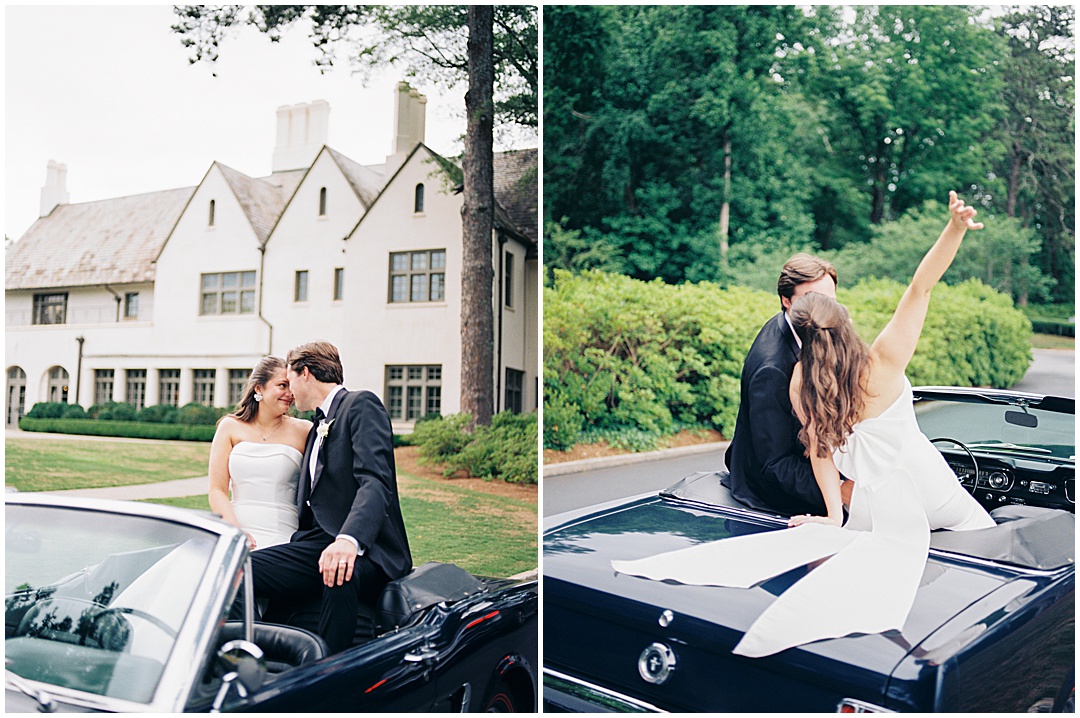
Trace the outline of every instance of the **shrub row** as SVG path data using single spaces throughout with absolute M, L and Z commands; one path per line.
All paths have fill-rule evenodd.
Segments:
M 211 425 L 171 424 L 157 424 L 142 422 L 107 420 L 94 420 L 62 418 L 33 418 L 28 415 L 19 420 L 19 428 L 25 431 L 134 438 L 195 441 L 212 441 L 216 426 Z
M 1067 337 L 1075 337 L 1075 323 L 1070 322 L 1063 320 L 1059 320 L 1039 318 L 1032 318 L 1031 321 L 1033 333 L 1048 334 Z
M 594 271 L 576 275 L 556 270 L 553 286 L 544 289 L 544 446 L 565 451 L 583 436 L 620 435 L 637 442 L 695 426 L 714 428 L 731 437 L 740 398 L 740 368 L 751 343 L 765 321 L 780 309 L 777 295 L 736 286 L 725 290 L 712 283 L 668 285 Z M 912 384 L 1008 387 L 1023 377 L 1030 361 L 1031 322 L 1012 305 L 1011 299 L 973 279 L 953 287 L 942 285 L 935 289 L 919 348 L 907 371 Z M 893 313 L 905 286 L 892 280 L 872 280 L 838 291 L 838 299 L 847 306 L 860 336 L 871 343 Z
M 459 470 L 464 470 L 471 476 L 482 478 L 498 478 L 511 483 L 536 484 L 538 479 L 537 416 L 535 412 L 520 414 L 502 412 L 494 416 L 490 426 L 478 426 L 470 433 L 467 428 L 472 418 L 467 414 L 457 414 L 444 417 L 436 416 L 417 421 L 410 442 L 419 447 L 420 458 L 426 463 L 436 463 L 444 465 L 444 475 L 449 476 Z
M 154 405 L 137 410 L 133 405 L 121 402 L 108 402 L 104 404 L 95 404 L 85 411 L 80 405 L 56 402 L 43 402 L 34 405 L 25 416 L 34 419 L 75 419 L 154 423 L 158 424 L 215 425 L 219 419 L 233 410 L 222 407 L 208 407 L 194 402 L 178 408 L 170 405 Z

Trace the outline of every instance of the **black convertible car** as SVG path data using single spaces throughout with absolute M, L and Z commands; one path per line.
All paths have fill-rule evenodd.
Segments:
M 1075 439 L 1074 400 L 992 390 L 921 387 L 914 390 L 919 427 L 939 447 L 962 484 L 990 511 L 998 526 L 977 531 L 932 533 L 929 559 L 911 612 L 902 630 L 875 634 L 857 634 L 798 646 L 764 658 L 737 657 L 731 651 L 748 627 L 779 594 L 812 568 L 805 566 L 746 589 L 699 586 L 649 580 L 613 571 L 610 561 L 635 559 L 741 534 L 784 529 L 787 517 L 742 507 L 720 483 L 720 473 L 693 474 L 661 492 L 551 517 L 544 535 L 544 711 L 877 712 L 1074 712 L 1075 670 Z
M 321 638 L 302 627 L 310 619 L 311 607 L 297 606 L 281 619 L 294 625 L 253 622 L 250 613 L 241 621 L 226 620 L 234 598 L 242 591 L 250 598 L 248 550 L 244 533 L 208 514 L 149 504 L 68 499 L 30 494 L 6 495 L 5 638 L 6 710 L 22 712 L 36 710 L 175 712 L 212 710 L 281 712 L 394 711 L 536 711 L 537 583 L 476 577 L 450 564 L 429 563 L 385 587 L 377 607 L 366 607 L 359 616 L 353 648 L 329 656 Z

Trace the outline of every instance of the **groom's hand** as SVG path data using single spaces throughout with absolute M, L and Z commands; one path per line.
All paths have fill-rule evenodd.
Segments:
M 320 556 L 319 563 L 319 570 L 322 574 L 324 583 L 328 587 L 341 586 L 352 578 L 354 563 L 357 557 L 356 547 L 347 540 L 339 538 L 327 547 Z

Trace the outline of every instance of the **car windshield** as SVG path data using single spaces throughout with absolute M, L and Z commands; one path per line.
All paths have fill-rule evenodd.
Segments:
M 1004 453 L 1035 458 L 1040 457 L 1074 461 L 1075 449 L 1075 418 L 1073 414 L 974 400 L 951 400 L 934 398 L 916 402 L 915 411 L 921 431 L 930 439 L 947 438 L 960 441 L 971 449 L 986 452 Z M 942 442 L 941 448 L 950 448 Z
M 90 510 L 10 504 L 6 507 L 5 548 L 6 668 L 24 678 L 109 697 L 145 703 L 150 702 L 214 548 L 217 535 L 193 527 L 161 520 Z

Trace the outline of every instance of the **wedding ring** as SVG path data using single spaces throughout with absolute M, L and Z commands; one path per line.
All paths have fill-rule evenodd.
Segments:
M 343 559 L 339 561 L 339 565 L 345 565 L 347 564 L 347 560 Z

